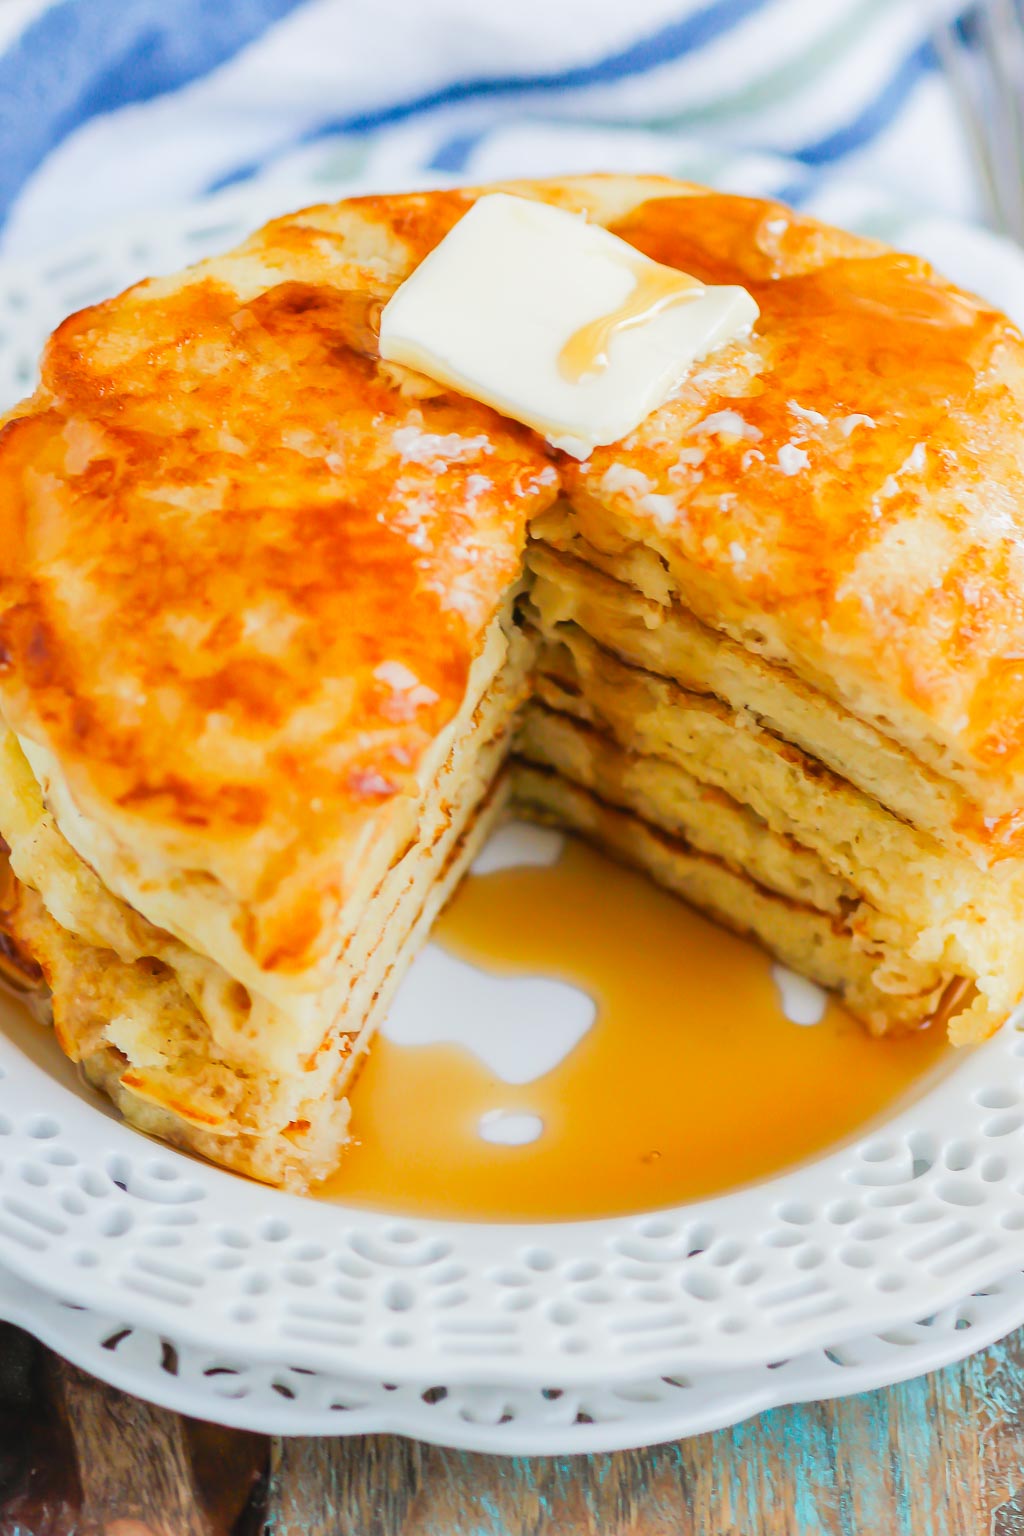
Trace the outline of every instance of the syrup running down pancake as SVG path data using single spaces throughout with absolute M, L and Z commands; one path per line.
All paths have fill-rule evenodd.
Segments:
M 579 832 L 835 993 L 876 1034 L 916 1027 L 947 1003 L 954 1040 L 982 1038 L 1024 995 L 1024 506 L 1022 339 L 1007 319 L 911 259 L 767 204 L 654 178 L 609 177 L 511 185 L 505 191 L 583 213 L 665 267 L 751 292 L 761 313 L 750 335 L 714 350 L 631 435 L 578 461 L 497 411 L 376 356 L 372 318 L 481 195 L 471 190 L 351 200 L 273 221 L 236 250 L 72 316 L 49 341 L 36 394 L 15 410 L 0 436 L 0 819 L 13 873 L 0 916 L 9 950 L 45 975 L 60 1043 L 137 1125 L 255 1177 L 300 1188 L 330 1171 L 348 1134 L 348 1088 L 402 974 L 487 833 L 509 808 Z

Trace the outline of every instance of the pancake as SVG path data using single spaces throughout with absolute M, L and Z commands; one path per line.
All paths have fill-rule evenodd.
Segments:
M 275 220 L 234 251 L 71 316 L 47 344 L 39 387 L 0 431 L 0 820 L 8 870 L 0 912 L 8 973 L 28 986 L 44 980 L 60 1044 L 141 1128 L 257 1178 L 299 1189 L 329 1173 L 349 1133 L 348 1088 L 406 965 L 489 829 L 511 810 L 578 831 L 832 990 L 876 1033 L 916 1027 L 941 1010 L 956 1041 L 990 1033 L 1024 996 L 1024 436 L 1024 342 L 1007 319 L 912 259 L 766 203 L 656 178 L 592 177 L 502 187 L 589 216 L 655 259 L 709 283 L 745 286 L 761 308 L 753 334 L 713 352 L 629 437 L 576 461 L 496 411 L 377 356 L 379 309 L 486 188 L 349 200 Z

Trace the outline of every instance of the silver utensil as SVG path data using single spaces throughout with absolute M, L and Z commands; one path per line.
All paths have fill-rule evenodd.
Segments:
M 977 170 L 988 217 L 994 228 L 1024 245 L 1024 17 L 1020 0 L 982 0 L 961 22 L 935 21 L 932 30 L 934 48 L 946 75 Z

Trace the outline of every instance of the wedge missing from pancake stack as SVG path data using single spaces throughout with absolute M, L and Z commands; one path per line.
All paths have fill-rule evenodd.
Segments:
M 609 177 L 508 188 L 589 216 L 663 264 L 753 293 L 761 314 L 753 334 L 706 357 L 635 432 L 578 460 L 486 406 L 375 356 L 372 316 L 474 202 L 472 190 L 356 200 L 276 220 L 234 252 L 71 317 L 48 345 L 39 392 L 11 415 L 0 443 L 0 826 L 13 876 L 0 887 L 0 926 L 23 974 L 45 976 L 60 1044 L 140 1127 L 257 1178 L 301 1188 L 332 1169 L 348 1135 L 350 1082 L 407 964 L 491 826 L 511 808 L 577 830 L 832 989 L 879 1034 L 948 1013 L 954 1039 L 980 1039 L 1024 996 L 1024 343 L 1006 318 L 940 280 L 925 264 L 765 204 L 652 178 Z
M 587 558 L 568 509 L 539 519 L 527 558 L 534 578 L 522 617 L 537 646 L 533 696 L 519 729 L 515 797 L 521 810 L 575 830 L 741 933 L 749 934 L 786 964 L 835 992 L 876 1033 L 920 1025 L 948 1000 L 966 1003 L 961 977 L 1002 965 L 998 938 L 983 919 L 989 903 L 1003 899 L 998 884 L 963 853 L 909 823 L 876 797 L 881 759 L 899 751 L 782 669 L 705 626 L 675 600 L 648 596 Z M 967 890 L 980 917 L 962 934 L 960 953 L 950 956 L 949 933 L 963 924 Z M 908 758 L 897 763 L 910 799 L 922 769 Z M 973 1031 L 976 1021 L 962 1015 L 958 1028 Z

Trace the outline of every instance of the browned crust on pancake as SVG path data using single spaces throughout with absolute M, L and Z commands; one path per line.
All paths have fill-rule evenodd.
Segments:
M 362 841 L 411 782 L 424 752 L 457 710 L 484 631 L 518 574 L 527 515 L 552 499 L 555 476 L 543 448 L 529 433 L 472 401 L 407 398 L 349 345 L 349 294 L 330 285 L 284 281 L 246 301 L 226 282 L 206 278 L 154 299 L 145 286 L 66 321 L 46 349 L 40 393 L 0 434 L 0 690 L 8 722 L 53 749 L 77 795 L 131 845 L 154 846 L 177 864 L 212 875 L 239 901 L 257 906 L 302 869 L 299 886 L 251 923 L 243 941 L 266 970 L 302 969 L 315 953 L 349 883 Z
M 47 347 L 40 389 L 0 433 L 0 707 L 13 727 L 53 750 L 78 805 L 125 846 L 225 892 L 246 950 L 265 971 L 303 971 L 325 952 L 364 851 L 458 702 L 481 635 L 519 569 L 526 525 L 564 486 L 599 539 L 645 541 L 663 557 L 680 596 L 707 621 L 733 628 L 969 786 L 984 838 L 1012 848 L 1024 799 L 1024 504 L 1021 337 L 1003 316 L 940 280 L 926 264 L 764 203 L 647 177 L 514 185 L 514 191 L 587 210 L 642 250 L 712 281 L 742 281 L 763 310 L 753 343 L 723 349 L 630 438 L 577 467 L 523 428 L 460 396 L 416 389 L 372 358 L 373 311 L 483 190 L 360 199 L 277 219 L 234 252 L 173 279 L 145 283 L 65 321 Z M 690 435 L 709 414 L 735 409 L 757 436 Z M 410 669 L 419 689 L 395 689 L 376 674 L 387 661 Z M 607 485 L 613 465 L 642 477 L 645 492 Z M 789 446 L 807 457 L 794 474 L 783 472 L 777 456 Z M 701 442 L 702 464 L 679 463 L 680 444 Z M 838 423 L 857 412 L 873 421 L 845 435 Z

